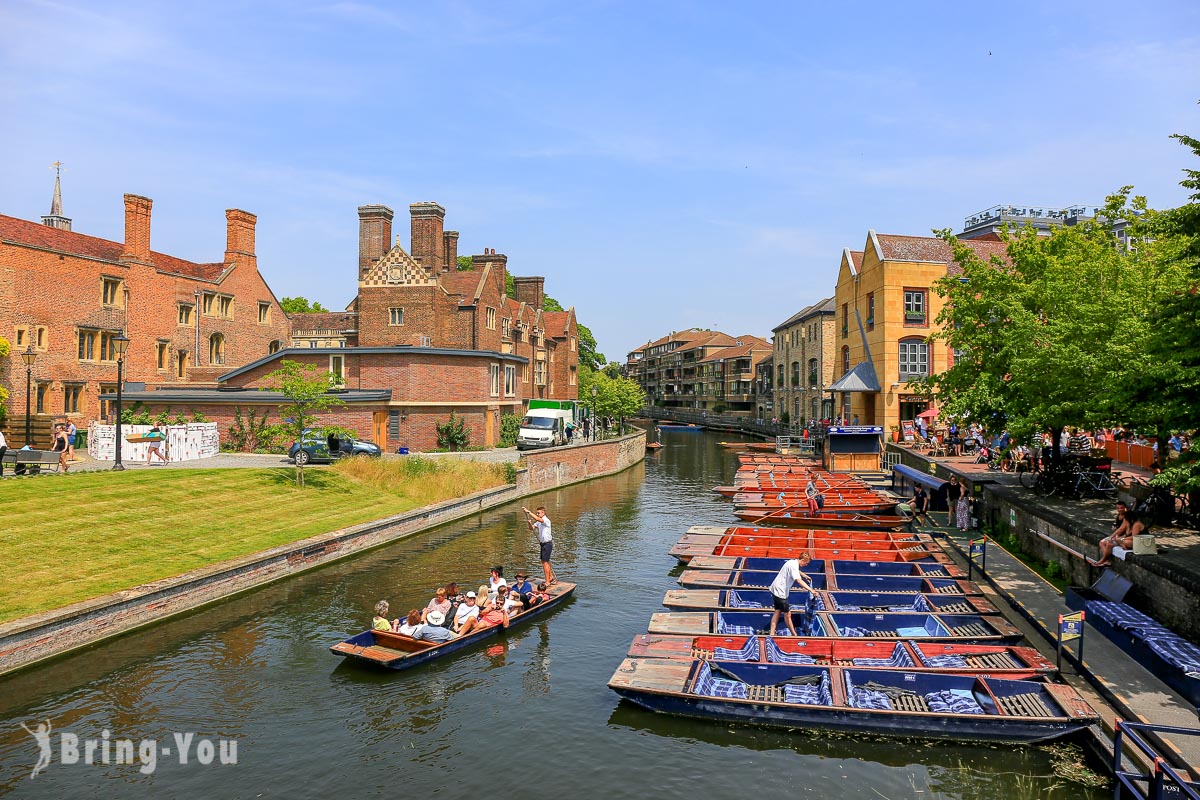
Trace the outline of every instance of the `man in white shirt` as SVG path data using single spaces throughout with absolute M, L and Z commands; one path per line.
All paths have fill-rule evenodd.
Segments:
M 551 522 L 547 515 L 544 507 L 538 506 L 535 512 L 530 512 L 527 508 L 521 507 L 526 516 L 530 530 L 536 531 L 537 536 L 540 546 L 540 556 L 547 585 L 551 586 L 557 583 L 551 564 L 551 558 L 553 549 L 552 530 Z
M 456 632 L 460 631 L 468 619 L 474 618 L 479 616 L 479 608 L 477 602 L 477 593 L 473 591 L 469 591 L 466 595 L 466 600 L 457 607 L 453 624 L 453 630 Z
M 788 599 L 792 587 L 795 583 L 807 591 L 812 592 L 812 585 L 801 569 L 811 561 L 811 557 L 806 551 L 799 558 L 787 560 L 769 587 L 773 602 L 774 611 L 769 629 L 770 635 L 774 635 L 781 614 L 792 636 L 798 636 L 792 620 L 791 609 Z

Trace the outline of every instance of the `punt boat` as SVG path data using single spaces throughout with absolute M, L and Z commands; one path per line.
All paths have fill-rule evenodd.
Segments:
M 618 666 L 608 685 L 620 696 L 650 710 L 663 713 L 780 728 L 811 728 L 844 732 L 957 740 L 1031 743 L 1050 740 L 1080 731 L 1100 719 L 1074 689 L 1065 685 L 977 676 L 782 664 L 720 663 L 697 659 L 627 658 Z
M 749 508 L 735 511 L 733 515 L 744 521 L 760 525 L 773 525 L 791 528 L 826 529 L 836 528 L 853 529 L 898 530 L 912 521 L 910 517 L 891 515 L 877 515 L 854 512 L 845 514 L 829 513 L 810 514 L 807 510 L 796 507 L 786 507 L 773 510 Z
M 550 599 L 541 604 L 511 617 L 508 629 L 497 625 L 474 629 L 469 635 L 441 643 L 421 641 L 392 631 L 365 631 L 330 647 L 331 652 L 352 661 L 395 670 L 408 669 L 469 647 L 481 641 L 495 637 L 545 615 L 559 607 L 573 594 L 576 584 L 561 581 L 547 588 Z
M 871 561 L 834 556 L 827 557 L 813 553 L 811 562 L 802 568 L 806 573 L 829 572 L 856 574 L 915 576 L 947 578 L 966 578 L 966 572 L 953 563 L 943 553 L 939 559 L 933 557 L 910 561 L 891 559 Z M 776 557 L 748 557 L 696 555 L 688 563 L 691 570 L 750 571 L 765 571 L 776 574 L 788 558 Z
M 812 611 L 863 611 L 893 613 L 904 612 L 970 614 L 1000 614 L 994 605 L 978 596 L 889 592 L 817 591 L 810 593 L 799 589 L 789 592 L 789 602 L 792 607 L 802 607 L 810 603 Z M 760 609 L 772 610 L 772 597 L 768 589 L 676 589 L 667 591 L 662 602 L 663 607 L 675 610 L 715 611 L 744 611 Z
M 980 645 L 902 640 L 848 640 L 836 641 L 786 637 L 752 636 L 680 636 L 641 634 L 634 638 L 626 656 L 634 658 L 669 658 L 679 660 L 699 659 L 722 662 L 731 661 L 839 666 L 873 669 L 902 669 L 906 671 L 986 675 L 1024 680 L 1053 675 L 1057 671 L 1055 665 L 1033 648 L 1021 646 Z
M 1023 637 L 1021 631 L 1001 616 L 972 614 L 838 612 L 791 611 L 793 624 L 801 636 L 832 640 L 849 639 L 910 639 L 985 644 L 1018 644 Z M 673 611 L 653 613 L 648 629 L 649 633 L 699 636 L 704 635 L 784 635 L 777 632 L 787 630 L 782 618 L 776 633 L 769 630 L 773 613 L 768 611 L 705 612 L 701 611 Z
M 891 592 L 950 595 L 978 595 L 982 592 L 974 582 L 952 578 L 926 577 L 922 575 L 886 575 L 827 572 L 822 566 L 817 572 L 803 569 L 814 589 L 844 592 Z M 775 577 L 778 571 L 732 571 L 689 569 L 683 571 L 677 580 L 680 586 L 687 589 L 767 589 Z M 865 572 L 868 567 L 865 562 L 851 562 L 851 564 L 864 564 L 859 568 Z

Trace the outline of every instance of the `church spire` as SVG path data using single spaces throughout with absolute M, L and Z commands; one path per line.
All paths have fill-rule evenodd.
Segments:
M 63 217 L 61 191 L 61 179 L 62 163 L 57 161 L 52 166 L 56 171 L 56 175 L 50 213 L 42 217 L 43 224 L 48 226 L 67 231 L 71 231 L 71 219 Z

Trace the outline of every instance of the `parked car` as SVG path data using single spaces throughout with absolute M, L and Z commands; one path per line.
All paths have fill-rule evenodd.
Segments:
M 379 457 L 383 451 L 375 443 L 354 438 L 340 437 L 335 434 L 329 434 L 317 429 L 305 429 L 299 441 L 293 442 L 288 451 L 288 457 L 300 466 L 315 462 L 327 463 L 337 459 L 349 456 L 368 456 Z

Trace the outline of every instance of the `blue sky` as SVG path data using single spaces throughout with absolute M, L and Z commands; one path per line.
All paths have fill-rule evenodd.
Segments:
M 408 247 L 407 204 L 431 199 L 447 207 L 447 228 L 461 231 L 460 253 L 507 252 L 512 273 L 545 275 L 548 293 L 576 309 L 610 359 L 672 330 L 698 326 L 761 335 L 803 306 L 832 293 L 842 247 L 861 249 L 868 231 L 922 235 L 997 203 L 1053 205 L 1092 204 L 1126 183 L 1161 208 L 1184 202 L 1180 169 L 1197 166 L 1169 133 L 1200 134 L 1200 3 L 1005 3 L 432 2 L 80 3 L 0 0 L 0 213 L 31 219 L 48 212 L 54 160 L 64 161 L 64 208 L 78 232 L 122 240 L 124 191 L 154 198 L 153 248 L 198 261 L 218 260 L 224 250 L 224 208 L 239 207 L 257 214 L 259 266 L 278 296 L 301 294 L 339 309 L 355 294 L 358 204 L 383 203 L 395 208 L 404 246 Z

